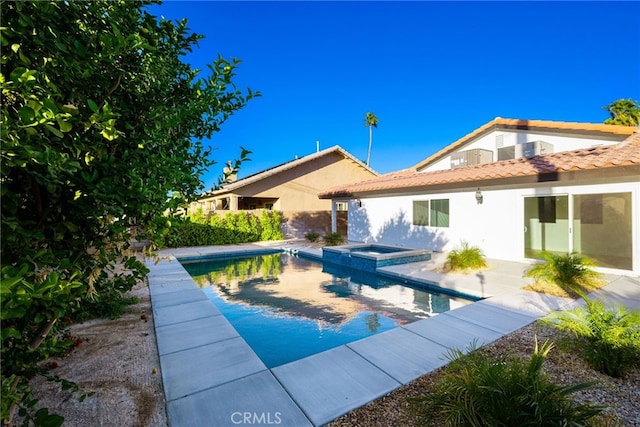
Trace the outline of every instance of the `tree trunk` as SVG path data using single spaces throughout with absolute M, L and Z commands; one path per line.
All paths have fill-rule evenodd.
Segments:
M 371 149 L 372 145 L 372 127 L 373 126 L 369 125 L 369 143 L 367 159 L 367 166 L 369 166 L 370 162 Z

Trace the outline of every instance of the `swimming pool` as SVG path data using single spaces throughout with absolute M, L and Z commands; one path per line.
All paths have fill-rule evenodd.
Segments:
M 413 287 L 372 274 L 322 263 L 288 253 L 278 252 L 196 260 L 180 260 L 184 267 L 207 295 L 267 366 L 271 368 L 314 354 L 473 302 L 469 300 Z
M 431 259 L 431 251 L 421 249 L 417 249 L 377 244 L 363 243 L 361 244 L 352 244 L 337 246 L 328 246 L 322 248 L 322 257 L 323 261 L 340 265 L 353 269 L 366 271 L 374 274 L 378 268 L 383 267 L 414 262 L 427 261 Z

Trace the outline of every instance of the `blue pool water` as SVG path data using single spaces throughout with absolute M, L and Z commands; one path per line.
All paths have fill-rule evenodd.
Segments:
M 412 287 L 373 275 L 321 263 L 286 253 L 267 254 L 182 262 L 185 268 L 269 369 L 299 359 L 424 318 L 467 304 L 472 301 Z

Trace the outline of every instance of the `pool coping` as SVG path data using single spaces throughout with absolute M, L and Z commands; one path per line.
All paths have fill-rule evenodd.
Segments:
M 389 266 L 430 260 L 432 251 L 423 249 L 414 249 L 389 245 L 373 244 L 347 244 L 336 246 L 328 246 L 322 248 L 322 261 L 335 264 L 339 266 L 361 270 L 371 273 L 375 273 L 379 268 Z M 382 248 L 389 252 L 377 253 L 373 253 L 362 250 L 369 248 Z
M 174 426 L 227 425 L 239 424 L 295 426 L 319 426 L 392 391 L 445 364 L 447 350 L 452 347 L 464 349 L 473 344 L 484 345 L 525 326 L 553 310 L 566 308 L 578 303 L 573 300 L 524 291 L 519 288 L 425 319 L 274 368 L 268 369 L 177 261 L 177 257 L 238 253 L 248 254 L 271 248 L 283 248 L 317 258 L 317 249 L 291 246 L 234 245 L 214 248 L 192 248 L 171 251 L 162 259 L 146 261 L 150 271 L 148 278 L 169 423 Z M 625 301 L 630 298 L 640 307 L 640 281 L 626 278 L 638 287 L 627 293 L 628 283 L 624 282 L 621 289 L 610 293 Z M 397 274 L 407 275 L 406 269 Z

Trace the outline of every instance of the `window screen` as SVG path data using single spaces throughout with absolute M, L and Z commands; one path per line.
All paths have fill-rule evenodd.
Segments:
M 413 201 L 413 225 L 421 225 L 425 226 L 429 225 L 429 200 L 423 201 Z
M 413 201 L 413 225 L 440 227 L 449 227 L 449 199 L 437 199 L 433 200 Z
M 430 225 L 436 227 L 449 227 L 449 199 L 439 199 L 437 200 L 431 200 L 430 217 Z

